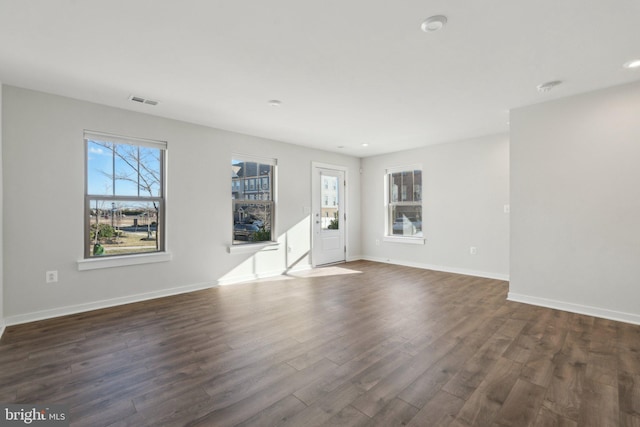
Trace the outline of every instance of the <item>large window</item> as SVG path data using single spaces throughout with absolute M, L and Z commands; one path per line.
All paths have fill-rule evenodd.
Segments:
M 138 139 L 86 131 L 84 137 L 86 148 L 85 223 L 85 258 L 158 252 L 164 251 L 164 214 L 165 210 L 164 187 L 164 178 L 166 142 Z
M 387 225 L 386 236 L 403 237 L 422 237 L 422 172 L 419 166 L 412 167 L 388 169 L 386 176 Z
M 232 169 L 232 181 L 231 190 L 233 214 L 233 245 L 270 241 L 274 241 L 275 203 L 274 185 L 275 181 L 276 159 L 266 159 L 243 156 L 234 156 L 231 163 Z

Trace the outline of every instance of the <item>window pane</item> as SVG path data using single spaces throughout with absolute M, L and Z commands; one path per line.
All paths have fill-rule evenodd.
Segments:
M 396 172 L 388 172 L 388 187 L 389 185 L 387 204 L 387 235 L 422 237 L 422 171 L 418 169 L 406 168 L 410 170 L 399 170 Z
M 162 196 L 161 189 L 161 150 L 147 147 L 139 147 L 139 151 L 140 165 L 139 169 L 140 173 L 140 195 L 145 196 L 158 197 Z
M 138 159 L 137 146 L 133 146 L 118 144 L 114 147 L 115 158 L 114 162 L 115 172 L 114 176 L 115 186 L 115 191 L 114 195 L 123 196 L 139 196 L 138 191 Z M 142 194 L 146 196 L 149 194 Z
M 274 215 L 273 190 L 273 179 L 275 167 L 270 164 L 251 161 L 244 161 L 240 159 L 232 159 L 232 200 L 234 200 L 233 209 L 233 244 L 240 244 L 272 240 L 272 228 Z
M 271 236 L 273 213 L 273 202 L 254 203 L 243 201 L 235 201 L 233 205 L 234 211 L 233 210 L 234 224 L 233 237 L 234 243 L 266 241 L 272 240 Z
M 121 201 L 90 199 L 89 204 L 88 218 L 90 226 L 89 241 L 90 257 L 154 252 L 161 250 L 161 240 L 159 224 L 161 224 L 161 217 L 160 202 Z
M 407 172 L 402 172 L 402 182 L 401 201 L 405 202 L 409 201 L 413 201 L 413 171 Z
M 127 137 L 112 136 L 116 142 L 111 142 L 109 135 L 104 135 L 106 140 L 92 139 L 97 137 L 85 133 L 85 140 L 87 144 L 86 162 L 87 192 L 85 196 L 85 215 L 88 226 L 85 227 L 85 256 L 90 257 L 164 251 L 162 211 L 164 204 L 162 197 L 162 165 L 163 159 L 164 143 L 138 145 L 133 139 L 129 145 Z
M 87 176 L 88 194 L 101 195 L 113 195 L 114 188 L 113 187 L 113 143 L 103 142 L 88 141 L 87 150 Z
M 422 174 L 421 170 L 415 170 L 414 173 L 414 201 L 422 201 Z
M 88 194 L 99 195 L 158 197 L 162 195 L 161 166 L 161 150 L 156 148 L 140 147 L 135 145 L 119 144 L 101 141 L 88 141 L 87 160 L 87 170 Z
M 402 183 L 402 173 L 393 173 L 388 176 L 390 176 L 389 191 L 390 191 L 389 198 L 389 202 L 398 202 L 399 200 Z
M 418 205 L 401 206 L 395 205 L 390 205 L 390 215 L 392 234 L 402 236 L 422 236 L 422 207 Z
M 245 162 L 235 159 L 232 162 L 232 199 L 239 200 L 273 200 L 270 182 L 273 176 L 273 166 L 266 164 L 261 164 L 254 162 Z
M 332 229 L 339 229 L 339 219 L 338 202 L 339 198 L 338 187 L 338 176 L 327 176 L 323 175 L 322 178 L 323 184 L 321 190 L 322 205 L 321 210 L 321 227 L 323 230 Z

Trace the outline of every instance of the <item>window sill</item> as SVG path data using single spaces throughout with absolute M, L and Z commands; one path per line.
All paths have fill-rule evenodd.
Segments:
M 253 253 L 264 250 L 266 251 L 279 249 L 280 244 L 277 242 L 268 242 L 264 243 L 252 243 L 237 245 L 232 245 L 228 247 L 228 252 L 231 254 L 249 253 Z
M 388 236 L 384 236 L 383 239 L 384 242 L 401 243 L 405 244 L 409 244 L 424 245 L 426 239 L 423 237 L 404 237 Z
M 82 259 L 77 261 L 77 267 L 79 271 L 91 270 L 116 267 L 154 263 L 170 261 L 172 257 L 171 253 L 165 252 L 157 252 L 159 253 L 118 256 L 114 256 L 99 258 Z

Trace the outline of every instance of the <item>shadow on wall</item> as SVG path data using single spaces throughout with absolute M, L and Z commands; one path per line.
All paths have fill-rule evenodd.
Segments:
M 307 270 L 311 268 L 310 251 L 311 253 L 310 216 L 307 216 L 279 236 L 276 245 L 265 247 L 257 251 L 218 280 L 218 285 L 223 285 L 281 275 L 294 271 Z M 233 254 L 229 256 L 239 256 Z

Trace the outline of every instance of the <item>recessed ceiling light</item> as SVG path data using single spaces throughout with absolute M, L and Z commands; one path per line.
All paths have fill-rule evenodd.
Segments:
M 536 88 L 538 92 L 548 92 L 550 91 L 563 82 L 559 80 L 555 80 L 557 81 L 550 81 L 545 83 L 539 84 Z
M 363 148 L 364 147 L 368 147 L 370 145 L 367 143 L 362 143 Z
M 422 31 L 427 32 L 434 32 L 439 30 L 445 26 L 447 22 L 447 17 L 443 15 L 437 15 L 427 18 L 421 25 Z
M 624 67 L 628 69 L 639 68 L 640 66 L 640 59 L 636 59 L 626 62 L 624 65 Z
M 279 100 L 270 100 L 267 102 L 269 106 L 273 107 L 277 107 L 281 106 L 282 102 Z

